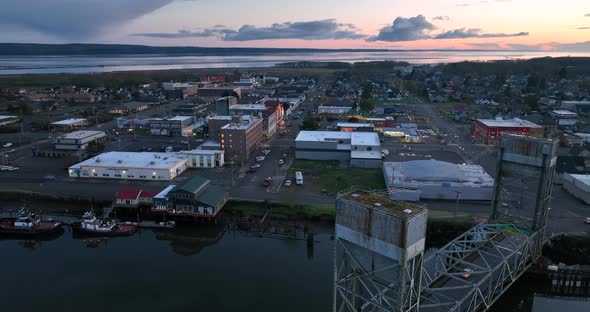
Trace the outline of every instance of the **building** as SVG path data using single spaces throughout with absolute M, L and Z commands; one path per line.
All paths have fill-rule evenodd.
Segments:
M 326 106 L 322 105 L 317 108 L 318 115 L 344 115 L 348 113 L 350 111 L 351 107 L 345 106 Z
M 191 136 L 195 128 L 199 126 L 198 124 L 195 124 L 195 117 L 191 116 L 176 116 L 176 117 L 165 119 L 152 119 L 148 124 L 150 131 L 150 135 L 169 136 Z
M 69 168 L 69 177 L 94 178 L 121 179 L 132 180 L 168 181 L 173 179 L 184 172 L 189 166 L 189 158 L 170 153 L 136 152 L 107 152 L 79 163 Z
M 183 151 L 177 152 L 181 155 L 187 156 L 189 159 L 189 168 L 215 168 L 224 166 L 224 151 L 219 149 L 215 150 L 211 149 L 206 149 L 199 148 L 187 151 Z
M 230 161 L 241 162 L 241 163 L 245 162 L 257 152 L 263 139 L 263 121 L 261 118 L 242 116 L 233 116 L 231 123 L 228 124 L 222 127 L 220 133 L 220 139 L 222 150 L 225 150 L 225 158 L 226 162 Z
M 116 121 L 116 127 L 120 129 L 148 129 L 149 127 L 149 122 L 153 120 L 154 119 L 143 118 L 145 119 L 137 118 L 117 118 Z
M 140 206 L 153 206 L 153 198 L 160 192 L 147 191 L 139 189 L 121 189 L 116 193 L 115 198 L 114 206 L 124 208 L 136 208 Z
M 473 135 L 474 139 L 485 144 L 496 144 L 502 134 L 512 134 L 525 135 L 542 138 L 544 135 L 543 127 L 526 120 L 516 118 L 512 119 L 505 119 L 498 118 L 494 119 L 477 119 L 475 123 L 475 127 Z
M 54 145 L 56 150 L 86 150 L 89 146 L 98 144 L 103 143 L 106 139 L 106 133 L 102 131 L 76 131 L 58 136 L 52 141 Z
M 155 196 L 153 210 L 157 212 L 163 212 L 171 215 L 197 217 L 215 217 L 227 202 L 229 198 L 228 193 L 221 187 L 212 185 L 211 181 L 197 176 L 193 176 L 182 183 L 177 185 L 171 185 Z
M 385 128 L 381 129 L 384 136 L 398 138 L 401 142 L 414 143 L 418 143 L 422 142 L 422 138 L 417 128 L 398 126 L 400 127 L 389 128 Z
M 544 137 L 551 138 L 557 136 L 558 132 L 558 126 L 556 121 L 551 116 L 539 113 L 531 113 L 521 118 L 523 119 L 543 127 Z
M 395 122 L 393 117 L 386 117 L 384 118 L 366 118 L 365 121 L 367 123 L 371 123 L 374 127 L 375 131 L 380 131 L 384 128 L 391 128 L 395 127 Z
M 322 160 L 336 160 L 349 161 L 352 167 L 373 168 L 377 168 L 381 167 L 381 149 L 378 134 L 373 132 L 347 132 L 325 131 L 301 131 L 295 140 L 296 155 L 296 159 Z
M 238 104 L 238 101 L 236 97 L 232 96 L 226 96 L 213 101 L 212 106 L 209 110 L 217 115 L 223 115 L 225 116 L 230 115 L 230 108 L 233 106 Z
M 88 120 L 84 118 L 70 118 L 63 120 L 54 122 L 50 124 L 50 128 L 53 130 L 62 131 L 70 131 L 74 129 L 84 128 L 84 127 L 88 126 Z
M 221 128 L 228 124 L 232 122 L 232 116 L 227 115 L 216 115 L 218 116 L 213 116 L 208 118 L 207 122 L 208 126 L 208 129 L 209 139 L 216 141 L 220 141 L 221 139 Z
M 61 99 L 65 101 L 74 103 L 79 104 L 89 104 L 99 102 L 102 100 L 102 96 L 85 93 L 73 93 L 71 94 L 61 94 L 56 98 Z
M 199 89 L 198 90 L 198 96 L 207 97 L 221 97 L 232 96 L 237 95 L 237 97 L 241 97 L 241 88 L 239 87 L 204 87 Z
M 552 110 L 551 115 L 555 120 L 558 126 L 563 127 L 569 127 L 574 126 L 577 122 L 578 114 L 574 112 L 566 110 Z
M 565 110 L 567 110 L 575 112 L 582 116 L 589 116 L 590 114 L 590 101 L 562 101 L 561 104 L 560 109 Z
M 113 114 L 117 114 L 121 115 L 126 114 L 131 114 L 147 110 L 151 107 L 149 106 L 154 104 L 147 102 L 130 101 L 128 102 L 124 102 L 109 111 L 109 113 Z
M 566 191 L 582 201 L 587 204 L 590 204 L 590 175 L 586 174 L 571 174 L 567 173 L 563 175 L 561 180 L 563 184 L 563 187 Z
M 555 169 L 555 175 L 553 179 L 554 184 L 563 184 L 563 178 L 565 174 L 573 174 L 584 175 L 590 173 L 590 172 L 586 166 L 586 162 L 587 158 L 579 156 L 558 156 Z
M 162 88 L 167 91 L 171 93 L 178 98 L 186 98 L 193 95 L 197 94 L 199 89 L 200 85 L 195 83 L 182 83 L 170 82 L 162 83 Z
M 17 116 L 0 115 L 0 128 L 4 127 L 8 127 L 13 126 L 19 123 L 20 122 L 20 118 Z
M 282 120 L 279 107 L 270 107 L 265 104 L 238 104 L 230 107 L 230 115 L 235 116 L 246 115 L 262 117 L 263 121 L 263 129 L 265 137 L 271 137 L 275 134 L 277 130 L 277 126 L 280 120 Z
M 418 201 L 426 199 L 445 200 L 467 200 L 490 201 L 493 195 L 494 180 L 480 165 L 466 165 L 456 164 L 435 160 L 414 160 L 402 162 L 383 162 L 383 173 L 390 198 L 397 200 L 412 201 Z
M 358 131 L 365 132 L 373 132 L 374 130 L 374 125 L 370 123 L 347 123 L 341 122 L 343 123 L 337 123 L 337 128 L 339 131 L 346 132 L 354 132 Z
M 334 293 L 333 311 L 418 311 L 421 286 L 422 266 L 424 253 L 427 218 L 428 211 L 419 206 L 393 200 L 381 194 L 358 188 L 353 188 L 339 193 L 336 200 L 334 271 Z

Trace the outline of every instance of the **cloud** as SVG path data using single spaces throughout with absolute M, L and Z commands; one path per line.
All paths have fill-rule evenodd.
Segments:
M 527 32 L 521 32 L 509 34 L 505 33 L 498 33 L 488 34 L 482 33 L 482 30 L 477 28 L 471 28 L 469 29 L 463 28 L 447 31 L 439 34 L 433 37 L 433 39 L 448 39 L 471 38 L 497 38 L 508 37 L 527 36 L 530 34 Z
M 434 20 L 449 21 L 450 19 L 450 17 L 448 16 L 437 16 L 432 19 Z
M 587 17 L 590 17 L 590 13 L 588 13 L 583 16 Z
M 584 27 L 579 27 L 576 29 L 581 30 L 586 30 L 590 29 L 590 26 L 582 26 Z
M 31 0 L 3 0 L 0 12 L 0 27 L 9 27 L 31 31 L 61 38 L 78 40 L 83 39 L 88 39 L 110 29 L 150 13 L 173 2 L 175 0 L 86 0 L 82 1 L 60 0 L 45 1 Z
M 408 18 L 398 17 L 394 20 L 392 25 L 382 28 L 376 36 L 368 38 L 368 41 L 387 41 L 391 42 L 404 41 L 411 41 L 423 39 L 427 39 L 431 37 L 428 32 L 435 29 L 434 25 L 427 21 L 423 15 L 417 15 L 417 16 Z
M 549 45 L 553 46 L 555 50 L 559 51 L 568 52 L 590 52 L 590 41 L 585 41 L 587 42 L 567 43 L 568 44 L 562 43 L 554 43 Z
M 259 27 L 252 25 L 245 25 L 237 30 L 226 28 L 216 26 L 216 27 L 195 31 L 181 30 L 176 33 L 144 33 L 134 34 L 134 36 L 165 38 L 211 37 L 217 37 L 225 41 L 242 41 L 261 40 L 284 39 L 321 40 L 331 39 L 335 40 L 346 39 L 361 39 L 367 37 L 366 35 L 359 33 L 355 25 L 338 23 L 333 19 L 326 19 L 326 20 L 295 22 L 276 23 L 268 27 Z

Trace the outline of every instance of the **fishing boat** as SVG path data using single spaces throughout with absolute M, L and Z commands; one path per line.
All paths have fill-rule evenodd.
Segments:
M 75 232 L 85 235 L 92 236 L 129 236 L 134 234 L 137 230 L 137 226 L 133 224 L 119 224 L 115 222 L 111 221 L 105 221 L 97 218 L 92 211 L 87 211 L 83 216 L 82 222 L 77 222 L 72 225 Z
M 19 237 L 30 237 L 34 236 L 36 237 L 50 234 L 61 230 L 62 224 L 61 222 L 53 220 L 42 220 L 37 214 L 24 210 L 21 210 L 16 218 L 4 218 L 0 219 L 0 235 Z

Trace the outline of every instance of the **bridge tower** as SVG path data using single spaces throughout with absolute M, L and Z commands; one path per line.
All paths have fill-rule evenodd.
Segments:
M 513 224 L 531 232 L 544 231 L 549 205 L 556 162 L 557 140 L 546 139 L 520 135 L 509 134 L 501 136 L 496 171 L 496 177 L 490 222 L 497 222 Z
M 334 299 L 334 311 L 418 311 L 421 282 L 421 277 L 427 218 L 427 210 L 421 207 L 389 199 L 387 195 L 358 188 L 352 188 L 339 193 L 336 200 L 336 225 Z

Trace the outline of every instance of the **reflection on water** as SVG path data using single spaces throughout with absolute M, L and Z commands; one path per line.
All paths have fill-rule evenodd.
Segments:
M 3 311 L 79 311 L 83 305 L 85 311 L 188 311 L 330 311 L 332 306 L 333 250 L 333 225 L 309 223 L 302 226 L 290 223 L 285 225 L 273 225 L 267 233 L 247 232 L 241 226 L 181 225 L 176 230 L 142 230 L 130 237 L 96 238 L 74 238 L 68 228 L 62 235 L 46 240 L 0 240 L 0 252 L 2 256 L 0 296 Z M 540 294 L 541 284 L 534 280 L 520 279 L 497 303 L 490 311 L 544 312 L 555 311 L 587 311 L 590 307 L 589 301 L 569 298 L 549 298 Z
M 280 63 L 297 61 L 350 62 L 391 60 L 400 61 L 405 61 L 415 64 L 424 64 L 458 62 L 467 60 L 476 61 L 512 59 L 524 59 L 547 56 L 589 56 L 590 54 L 578 53 L 536 51 L 384 51 L 378 52 L 309 52 L 287 53 L 263 53 L 252 55 L 200 55 L 180 56 L 156 55 L 92 56 L 0 56 L 0 75 L 18 74 L 108 72 L 117 71 L 181 69 L 196 68 L 251 67 L 269 67 Z

